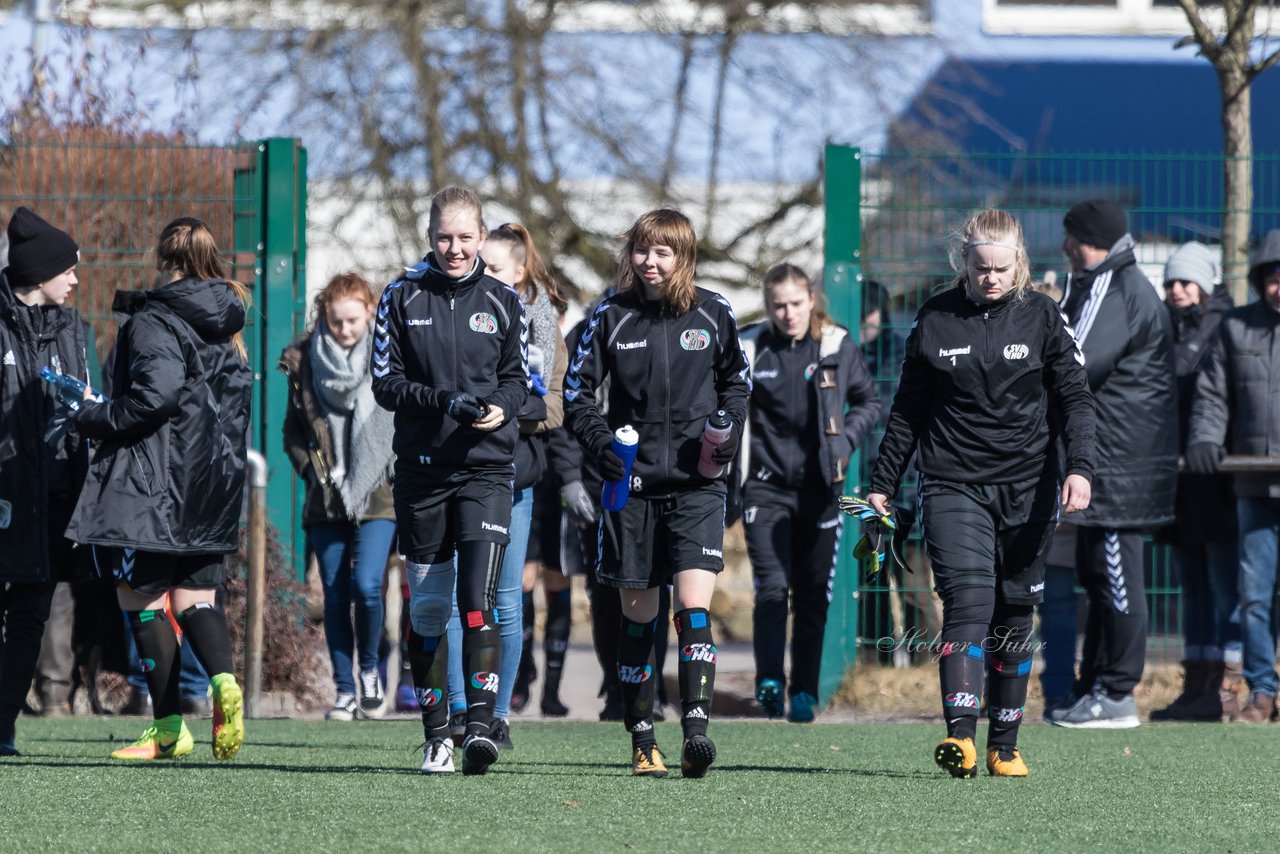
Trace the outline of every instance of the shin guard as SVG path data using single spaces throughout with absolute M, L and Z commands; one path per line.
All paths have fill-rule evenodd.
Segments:
M 697 608 L 679 611 L 675 614 L 674 621 L 679 649 L 678 677 L 682 703 L 682 727 L 685 738 L 706 734 L 714 689 L 717 653 L 713 640 L 708 610 Z
M 623 616 L 618 647 L 617 672 L 621 688 L 624 707 L 624 725 L 631 734 L 633 747 L 641 747 L 657 743 L 653 729 L 654 669 L 652 661 L 655 622 L 637 623 Z

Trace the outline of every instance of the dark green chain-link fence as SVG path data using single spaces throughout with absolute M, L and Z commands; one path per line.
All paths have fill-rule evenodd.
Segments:
M 1217 244 L 1222 212 L 1222 156 L 1147 153 L 955 154 L 860 153 L 853 164 L 860 174 L 860 267 L 865 316 L 869 309 L 883 308 L 880 330 L 863 323 L 864 347 L 887 406 L 896 385 L 904 340 L 915 312 L 934 289 L 950 284 L 954 275 L 948 259 L 949 237 L 957 232 L 971 211 L 999 206 L 1019 217 L 1025 233 L 1035 281 L 1062 284 L 1066 267 L 1061 250 L 1063 213 L 1073 204 L 1091 197 L 1108 197 L 1127 207 L 1139 264 L 1156 285 L 1168 252 L 1188 239 Z M 902 663 L 930 655 L 908 655 L 901 640 L 933 638 L 940 625 L 940 608 L 931 590 L 926 559 L 916 547 L 908 556 L 917 569 L 914 575 L 888 577 L 875 584 L 863 584 L 856 592 L 856 643 L 860 660 Z M 1148 540 L 1147 575 L 1150 622 L 1149 661 L 1176 660 L 1181 655 L 1180 588 L 1166 548 Z M 1280 156 L 1255 156 L 1254 236 L 1280 226 Z M 849 207 L 847 200 L 828 197 L 828 217 Z M 882 286 L 886 300 L 877 307 L 873 281 Z M 875 448 L 882 434 L 878 431 L 864 447 Z M 914 482 L 905 485 L 904 497 L 913 498 Z

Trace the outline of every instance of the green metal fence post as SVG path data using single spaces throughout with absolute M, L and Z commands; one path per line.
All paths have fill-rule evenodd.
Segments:
M 283 449 L 281 431 L 288 399 L 287 378 L 275 368 L 279 354 L 302 334 L 305 318 L 305 273 L 306 151 L 295 138 L 272 138 L 257 143 L 257 168 L 260 208 L 256 221 L 258 239 L 255 245 L 258 260 L 255 316 L 260 322 L 252 337 L 256 353 L 254 366 L 258 381 L 254 403 L 253 444 L 265 455 L 268 465 L 267 518 L 277 531 L 284 554 L 301 579 L 305 571 L 305 539 L 301 524 L 301 489 Z M 238 248 L 248 242 L 248 234 Z
M 862 292 L 861 225 L 861 150 L 828 144 L 825 150 L 824 193 L 824 287 L 831 316 L 839 323 L 847 327 L 857 340 L 860 328 Z M 851 523 L 841 538 L 821 664 L 819 690 L 822 698 L 831 698 L 856 660 L 857 644 L 859 568 L 851 553 L 849 538 L 856 533 L 856 526 Z M 846 491 L 855 495 L 860 489 L 857 476 L 861 462 L 856 458 L 850 463 Z

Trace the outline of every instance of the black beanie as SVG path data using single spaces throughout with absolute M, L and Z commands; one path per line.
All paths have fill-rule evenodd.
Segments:
M 1108 251 L 1128 230 L 1127 216 L 1123 207 L 1112 201 L 1105 199 L 1092 199 L 1080 203 L 1071 208 L 1064 218 L 1063 224 L 1066 231 L 1082 243 Z
M 8 223 L 9 257 L 7 274 L 11 287 L 16 290 L 36 286 L 76 266 L 79 259 L 77 244 L 68 234 L 56 228 L 25 207 L 18 207 Z

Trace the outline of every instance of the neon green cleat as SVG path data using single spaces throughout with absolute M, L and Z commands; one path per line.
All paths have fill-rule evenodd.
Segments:
M 151 761 L 159 759 L 174 759 L 190 755 L 194 748 L 194 739 L 186 724 L 177 716 L 171 716 L 160 721 L 154 721 L 132 745 L 113 751 L 111 757 L 117 759 L 133 761 Z M 176 721 L 180 728 L 173 732 L 172 725 Z M 161 728 L 161 723 L 170 724 Z
M 211 677 L 211 683 L 213 690 L 213 756 L 220 761 L 234 757 L 240 749 L 244 740 L 243 695 L 240 687 L 231 673 L 222 673 Z

